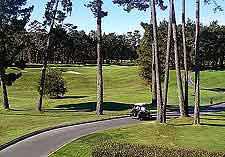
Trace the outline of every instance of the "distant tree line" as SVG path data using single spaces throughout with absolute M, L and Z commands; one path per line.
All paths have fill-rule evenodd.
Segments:
M 225 25 L 219 25 L 216 20 L 208 25 L 201 25 L 200 40 L 200 52 L 201 68 L 202 70 L 207 69 L 219 69 L 224 68 L 225 62 Z M 140 72 L 140 76 L 144 79 L 147 84 L 151 83 L 152 76 L 152 69 L 151 71 L 152 64 L 151 41 L 150 36 L 151 38 L 152 29 L 149 24 L 145 23 L 141 24 L 145 31 L 144 35 L 140 42 L 140 46 L 138 48 L 138 56 L 137 62 L 139 66 Z M 186 24 L 186 40 L 187 54 L 188 66 L 190 70 L 193 70 L 195 57 L 194 54 L 194 47 L 193 43 L 195 39 L 194 37 L 195 33 L 195 23 L 189 19 Z M 164 20 L 164 21 L 160 22 L 158 28 L 158 32 L 160 58 L 161 66 L 160 70 L 162 75 L 164 74 L 166 57 L 167 39 L 167 32 L 168 22 Z M 184 69 L 184 63 L 182 50 L 183 46 L 182 39 L 182 26 L 181 24 L 177 26 L 177 32 L 178 48 L 181 68 Z M 170 68 L 173 69 L 175 68 L 175 58 L 174 53 L 170 53 Z M 171 52 L 174 52 L 173 44 L 171 44 Z
M 89 63 L 96 63 L 96 46 L 97 40 L 95 31 L 91 31 L 88 33 L 76 29 L 77 27 L 70 24 L 67 24 L 62 27 L 60 25 L 54 29 L 54 46 L 49 55 L 49 63 L 66 64 L 71 64 L 78 63 L 82 64 Z M 151 45 L 149 33 L 152 32 L 149 24 L 143 22 L 141 25 L 145 31 L 144 36 L 141 38 L 140 32 L 136 30 L 132 32 L 128 32 L 127 34 L 119 35 L 115 33 L 102 34 L 102 50 L 104 62 L 109 64 L 118 63 L 124 60 L 129 60 L 133 61 L 138 60 L 141 65 L 142 60 L 146 60 L 145 64 L 148 63 L 151 68 L 151 54 L 148 49 Z M 201 25 L 200 42 L 201 68 L 223 68 L 225 63 L 225 25 L 219 25 L 216 20 L 208 25 Z M 47 39 L 47 34 L 44 28 L 37 27 L 34 30 L 30 24 L 30 28 L 26 34 L 26 39 L 27 46 L 23 53 L 24 58 L 27 63 L 42 63 L 43 59 L 43 49 Z M 193 54 L 194 47 L 193 43 L 194 39 L 193 37 L 195 33 L 195 23 L 189 19 L 186 24 L 187 51 L 189 67 L 193 67 L 194 63 L 194 52 Z M 166 46 L 168 21 L 164 21 L 160 22 L 158 28 L 160 59 L 161 63 L 165 63 L 166 55 Z M 183 45 L 182 40 L 182 25 L 180 24 L 177 28 L 178 32 L 177 36 L 178 40 L 178 46 L 181 68 L 184 64 L 182 49 Z M 170 54 L 170 67 L 175 69 L 175 61 L 173 53 Z M 142 57 L 149 57 L 147 60 Z M 160 67 L 163 71 L 164 66 Z M 171 51 L 173 51 L 173 47 L 171 47 Z
M 96 63 L 97 58 L 96 54 L 97 36 L 96 31 L 90 31 L 88 34 L 84 31 L 78 31 L 76 26 L 74 26 L 71 24 L 66 24 L 64 25 L 57 25 L 53 30 L 54 39 L 52 38 L 53 47 L 51 49 L 49 55 L 48 62 L 54 64 L 72 64 L 79 63 L 77 64 Z M 139 31 L 135 30 L 134 32 L 128 32 L 127 34 L 119 35 L 115 33 L 103 33 L 102 38 L 102 50 L 104 63 L 111 64 L 115 63 L 119 63 L 125 60 L 133 61 L 137 59 L 137 48 L 140 42 L 141 36 Z M 47 41 L 47 35 L 46 31 L 38 21 L 35 21 L 30 24 L 28 32 L 26 32 L 27 40 L 26 38 L 27 48 L 23 52 L 24 60 L 28 63 L 34 63 L 41 64 L 43 61 L 43 51 Z

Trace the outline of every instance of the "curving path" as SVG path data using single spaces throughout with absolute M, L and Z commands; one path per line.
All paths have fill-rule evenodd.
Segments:
M 47 157 L 48 155 L 56 150 L 61 146 L 78 138 L 85 135 L 99 131 L 102 131 L 107 129 L 116 128 L 132 124 L 136 124 L 140 123 L 140 121 L 134 120 L 128 117 L 126 118 L 122 118 L 97 122 L 89 123 L 62 128 L 49 131 L 42 133 L 26 139 L 0 151 L 0 157 Z

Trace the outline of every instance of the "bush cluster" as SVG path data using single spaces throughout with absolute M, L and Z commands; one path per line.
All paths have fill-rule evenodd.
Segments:
M 157 146 L 151 146 L 132 144 L 122 143 L 110 141 L 105 141 L 107 142 L 102 142 L 98 144 L 93 145 L 92 148 L 92 156 L 95 157 L 225 157 L 225 153 L 219 152 L 212 152 L 201 150 L 182 149 L 178 148 L 173 148 Z
M 61 98 L 59 97 L 65 95 L 66 92 L 68 92 L 68 90 L 65 86 L 66 83 L 63 77 L 62 71 L 59 71 L 61 70 L 55 68 L 53 69 L 51 69 L 51 68 L 47 70 L 45 82 L 44 91 L 44 95 L 45 95 L 51 98 Z M 38 92 L 39 90 L 41 80 L 39 80 L 38 83 Z

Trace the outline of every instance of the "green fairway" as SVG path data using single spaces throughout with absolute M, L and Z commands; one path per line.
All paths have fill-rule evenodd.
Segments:
M 64 71 L 64 76 L 66 80 L 69 91 L 63 99 L 44 99 L 44 105 L 45 113 L 38 113 L 36 110 L 38 94 L 36 89 L 37 83 L 35 82 L 39 79 L 40 73 L 40 68 L 29 68 L 24 70 L 23 75 L 13 86 L 8 88 L 9 99 L 12 111 L 5 111 L 0 108 L 0 144 L 4 143 L 16 137 L 36 130 L 61 124 L 75 123 L 85 121 L 108 118 L 110 117 L 123 115 L 128 113 L 128 105 L 137 102 L 150 102 L 149 90 L 142 83 L 137 74 L 137 67 L 104 66 L 105 103 L 106 102 L 104 106 L 105 112 L 104 116 L 96 116 L 94 110 L 95 110 L 96 92 L 96 66 L 89 66 L 61 67 L 62 71 Z M 2 102 L 2 97 L 0 97 L 0 101 Z
M 36 83 L 40 75 L 40 68 L 28 68 L 23 71 L 23 75 L 13 86 L 8 88 L 9 99 L 12 111 L 5 111 L 0 108 L 0 144 L 4 143 L 18 136 L 40 129 L 61 124 L 76 123 L 76 122 L 87 121 L 106 118 L 114 116 L 123 115 L 128 113 L 128 108 L 129 104 L 141 102 L 149 103 L 151 99 L 149 87 L 145 87 L 138 75 L 138 68 L 135 66 L 104 66 L 104 85 L 105 115 L 100 117 L 95 115 L 96 87 L 96 67 L 92 65 L 83 66 L 73 65 L 67 66 L 59 67 L 64 72 L 64 76 L 66 80 L 69 91 L 63 99 L 44 99 L 44 105 L 45 113 L 38 113 L 36 110 L 38 94 L 36 89 L 37 83 Z M 225 77 L 225 73 L 223 71 L 207 72 L 202 73 L 202 83 L 205 88 L 210 88 L 225 87 L 225 82 L 223 81 Z M 202 105 L 208 105 L 210 101 L 210 97 L 213 97 L 215 103 L 224 101 L 225 99 L 224 93 L 219 91 L 206 90 L 202 90 L 202 96 L 201 100 Z M 177 94 L 175 76 L 175 72 L 172 70 L 169 93 L 169 104 L 176 106 L 177 102 Z M 193 105 L 193 88 L 190 91 L 190 105 Z M 214 87 L 214 80 L 218 81 Z M 1 95 L 0 100 L 2 103 L 2 97 Z M 216 75 L 216 79 L 212 78 Z
M 146 122 L 142 124 L 136 125 L 131 126 L 118 129 L 114 129 L 103 132 L 93 134 L 79 139 L 63 147 L 55 153 L 50 156 L 51 157 L 91 157 L 92 145 L 108 140 L 112 141 L 129 143 L 134 144 L 138 144 L 160 146 L 165 146 L 171 148 L 178 148 L 195 149 L 220 152 L 225 152 L 224 145 L 225 145 L 225 141 L 223 140 L 225 136 L 225 120 L 224 116 L 225 112 L 220 112 L 222 113 L 214 114 L 202 117 L 202 126 L 193 126 L 192 124 L 193 118 L 177 119 L 172 119 L 169 123 L 165 125 L 159 124 L 152 122 Z

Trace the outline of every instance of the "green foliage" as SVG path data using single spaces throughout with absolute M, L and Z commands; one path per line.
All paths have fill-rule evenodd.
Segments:
M 113 0 L 113 3 L 125 7 L 124 10 L 128 12 L 129 12 L 133 9 L 135 9 L 146 11 L 149 7 L 150 0 Z M 155 1 L 162 10 L 164 10 L 168 7 L 164 5 L 164 0 L 157 0 Z
M 143 79 L 146 84 L 147 85 L 151 84 L 152 74 L 152 46 L 151 44 L 152 42 L 150 38 L 150 35 L 152 31 L 151 27 L 147 24 L 142 23 L 141 25 L 145 30 L 144 36 L 143 37 L 141 41 L 137 51 L 139 56 L 137 60 L 138 65 L 139 69 L 139 74 L 142 79 Z
M 65 82 L 66 83 L 63 77 L 63 75 L 61 71 L 57 69 L 48 69 L 46 74 L 46 78 L 44 90 L 44 95 L 46 95 L 50 97 L 51 98 L 59 98 L 59 97 L 64 95 L 64 94 L 69 91 L 68 90 L 65 86 Z M 40 80 L 38 83 L 38 90 L 41 88 L 39 88 L 40 86 Z
M 27 0 L 14 0 L 13 2 L 10 0 L 2 0 L 0 3 L 0 69 L 3 74 L 9 66 L 15 65 L 20 68 L 24 68 L 24 63 L 22 59 L 21 54 L 22 49 L 24 49 L 24 45 L 22 39 L 23 38 L 21 34 L 24 29 L 25 26 L 29 21 L 30 16 L 34 6 L 25 8 L 22 6 L 25 6 Z
M 50 49 L 48 59 L 50 63 L 72 64 L 75 63 L 96 63 L 96 44 L 97 46 L 96 32 L 92 31 L 88 34 L 83 31 L 78 31 L 74 25 L 66 24 L 64 27 L 56 26 L 52 31 L 54 38 L 52 38 L 52 43 L 54 43 L 54 48 Z M 113 63 L 118 63 L 123 60 L 127 60 L 134 61 L 137 57 L 137 48 L 139 44 L 141 36 L 140 35 L 140 31 L 135 31 L 120 35 L 115 33 L 111 33 L 107 34 L 103 33 L 102 38 L 102 50 L 104 62 L 108 64 Z M 33 63 L 42 63 L 42 53 L 47 41 L 47 34 L 44 32 L 42 32 L 43 29 L 38 22 L 34 22 L 29 28 L 30 32 L 27 34 L 28 40 L 26 49 L 24 52 L 24 57 L 26 62 Z
M 177 148 L 162 147 L 156 146 L 151 146 L 132 144 L 122 143 L 110 141 L 99 143 L 93 146 L 92 156 L 95 157 L 110 157 L 108 156 L 115 157 L 164 157 L 212 157 L 225 157 L 225 153 L 219 152 L 211 152 L 200 150 L 193 150 Z
M 103 17 L 108 16 L 108 12 L 101 10 L 102 11 L 98 11 L 98 6 L 97 1 L 99 0 L 92 0 L 94 1 L 89 1 L 89 3 L 84 5 L 86 6 L 86 7 L 90 9 L 93 14 L 94 14 L 95 18 L 99 16 L 99 18 L 105 18 Z M 102 7 L 103 3 L 104 5 L 103 1 L 100 0 L 99 3 L 100 1 Z
M 62 23 L 66 18 L 67 17 L 66 14 L 71 14 L 72 10 L 72 1 L 70 0 L 49 0 L 46 5 L 45 13 L 45 17 L 44 24 L 46 26 L 51 26 L 53 20 L 57 21 L 59 23 L 57 24 L 62 24 Z M 59 2 L 61 5 L 62 10 L 58 10 L 59 6 Z
M 152 38 L 151 40 L 152 34 L 152 26 L 146 23 L 141 23 L 141 25 L 145 31 L 144 34 L 143 38 L 142 38 L 139 46 L 137 50 L 138 53 L 138 57 L 137 61 L 139 69 L 139 74 L 146 84 L 147 85 L 151 84 L 152 74 Z M 159 43 L 158 41 L 159 49 L 159 59 L 161 63 L 160 66 L 160 74 L 162 78 L 164 76 L 165 56 L 166 51 L 166 47 L 167 29 L 167 23 L 164 19 L 164 21 L 160 22 L 158 29 L 158 35 Z
M 219 67 L 217 68 L 222 68 L 224 67 L 225 53 L 225 26 L 223 26 L 219 25 L 217 21 L 213 21 L 209 26 L 203 26 L 202 28 L 200 45 L 200 50 L 202 58 L 202 65 L 206 65 L 204 67 L 212 68 L 215 67 L 213 68 Z

